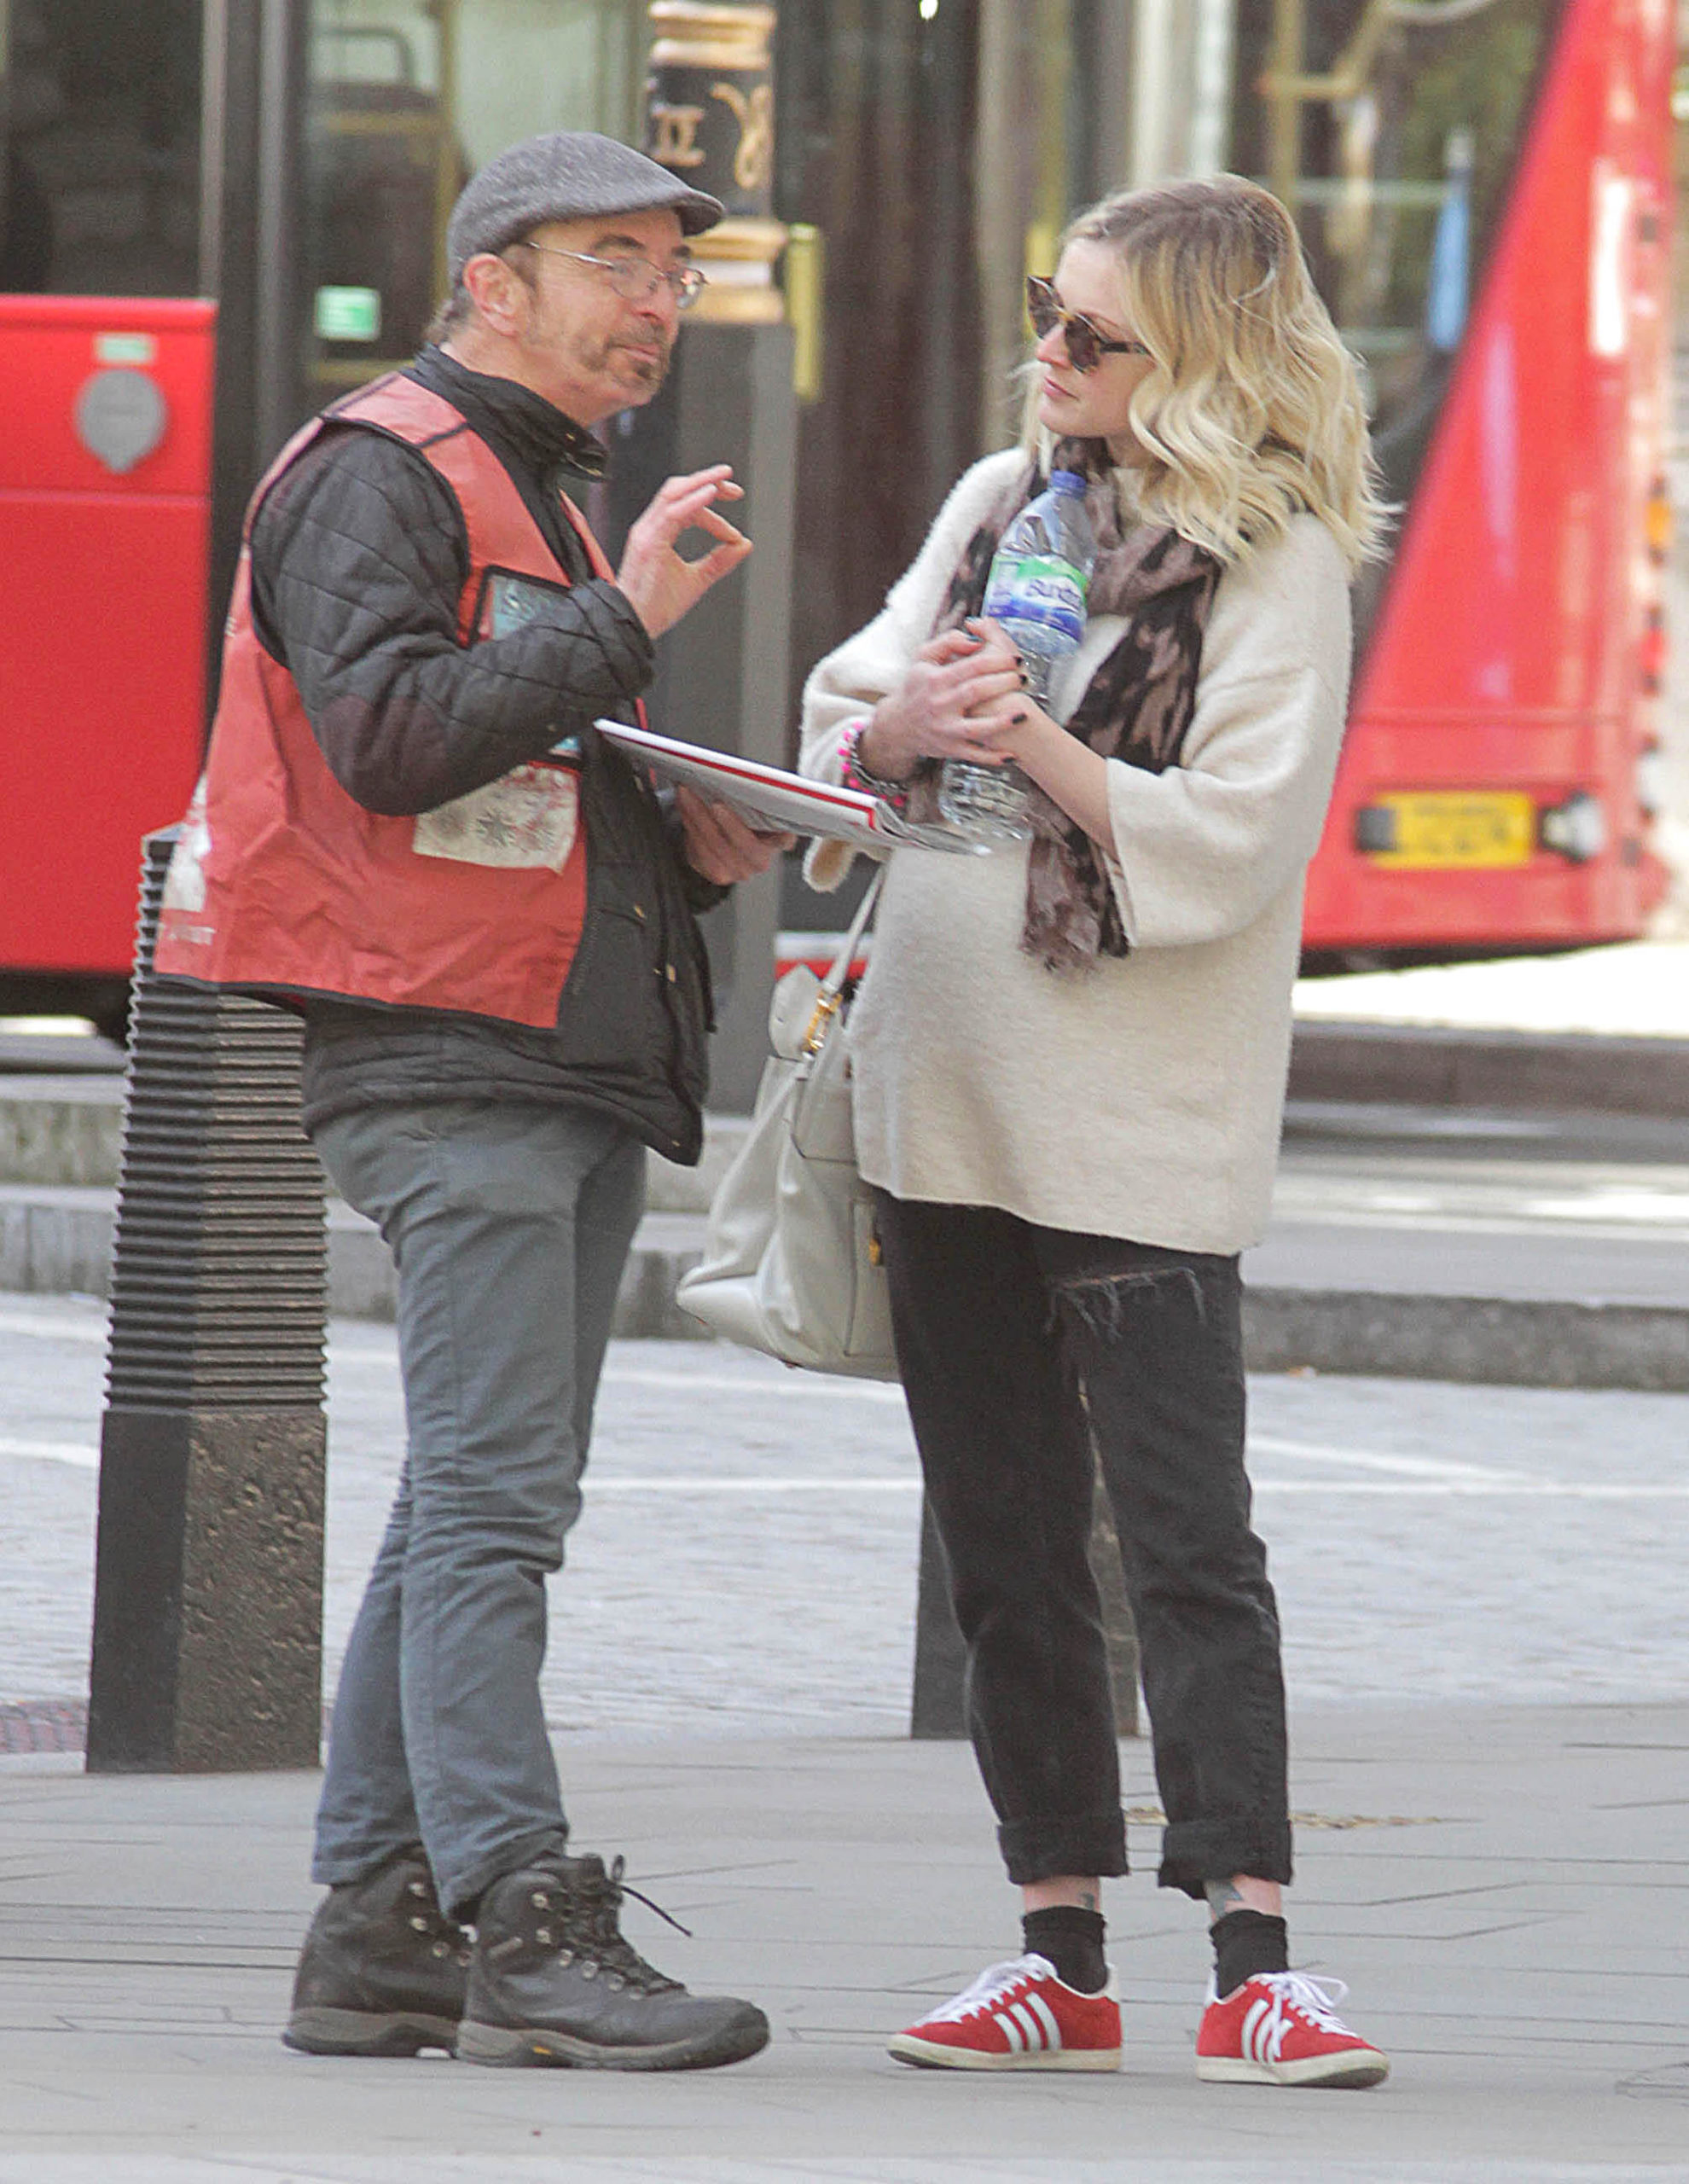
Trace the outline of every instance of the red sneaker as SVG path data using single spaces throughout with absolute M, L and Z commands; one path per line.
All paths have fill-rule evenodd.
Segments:
M 990 1968 L 966 1989 L 923 2020 L 891 2039 L 888 2050 L 895 2059 L 920 2067 L 983 2070 L 1111 2071 L 1120 2067 L 1122 2036 L 1120 2012 L 1113 1976 L 1101 1994 L 1086 1995 L 1063 1984 L 1048 1960 L 1034 1953 Z
M 1348 1991 L 1341 1980 L 1323 1981 L 1296 1972 L 1255 1974 L 1222 2000 L 1216 1998 L 1211 1984 L 1197 2041 L 1197 2075 L 1205 2080 L 1354 2088 L 1372 2086 L 1388 2077 L 1388 2057 L 1348 2030 L 1332 2008 Z

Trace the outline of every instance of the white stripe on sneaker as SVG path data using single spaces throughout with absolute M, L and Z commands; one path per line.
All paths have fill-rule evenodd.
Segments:
M 1286 2026 L 1277 1995 L 1269 2000 L 1262 1999 L 1251 2005 L 1245 2018 L 1240 2041 L 1241 2050 L 1251 2060 L 1267 2065 L 1276 2061 L 1285 2035 Z
M 1036 2015 L 1044 2030 L 1047 2047 L 1053 2051 L 1060 2049 L 1063 2044 L 1059 2024 L 1043 1997 L 1035 1992 L 1026 1997 L 1026 2007 Z
M 1006 2012 L 996 2015 L 995 2021 L 1004 2036 L 1011 2053 L 1018 2053 L 1024 2051 L 1027 2044 L 1020 2025 Z
M 1022 1998 L 1011 2004 L 1008 2013 L 1024 2033 L 1026 2048 L 1030 2052 L 1039 2052 L 1046 2044 L 1042 2026 L 1029 2007 L 1025 2000 Z

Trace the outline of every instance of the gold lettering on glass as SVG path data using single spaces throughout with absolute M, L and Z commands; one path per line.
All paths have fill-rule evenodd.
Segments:
M 648 111 L 655 136 L 648 155 L 659 164 L 672 168 L 694 168 L 704 165 L 706 154 L 696 143 L 697 131 L 705 114 L 702 107 L 660 104 L 653 104 Z
M 755 87 L 748 96 L 731 84 L 718 83 L 711 86 L 711 96 L 728 107 L 740 124 L 740 134 L 733 166 L 735 184 L 741 191 L 754 192 L 766 188 L 773 177 L 775 99 L 771 86 L 765 84 Z

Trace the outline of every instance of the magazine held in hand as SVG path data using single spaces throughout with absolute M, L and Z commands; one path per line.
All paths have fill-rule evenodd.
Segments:
M 595 723 L 600 734 L 646 763 L 661 779 L 684 783 L 713 801 L 729 804 L 754 829 L 843 840 L 868 853 L 906 845 L 970 854 L 980 845 L 950 827 L 912 823 L 875 796 L 795 775 L 727 752 L 670 739 L 617 721 L 601 718 Z

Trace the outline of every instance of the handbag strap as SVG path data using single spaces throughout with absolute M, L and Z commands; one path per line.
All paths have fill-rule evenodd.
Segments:
M 805 1055 L 815 1055 L 824 1041 L 828 1024 L 842 1008 L 842 992 L 858 947 L 874 913 L 885 875 L 884 864 L 876 870 L 837 955 L 819 988 L 800 1049 Z

